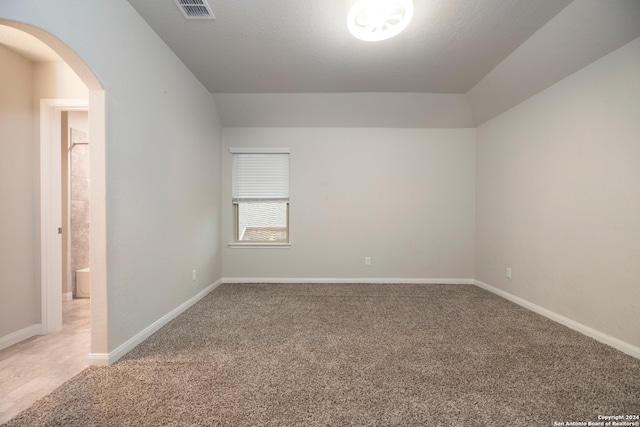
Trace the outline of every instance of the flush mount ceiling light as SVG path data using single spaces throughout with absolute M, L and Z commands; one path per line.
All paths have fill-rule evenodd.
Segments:
M 360 40 L 369 41 L 381 41 L 392 37 L 398 34 L 406 28 L 411 20 L 413 15 L 413 4 L 411 0 L 358 0 L 350 10 L 348 14 L 347 21 L 348 28 L 352 35 Z

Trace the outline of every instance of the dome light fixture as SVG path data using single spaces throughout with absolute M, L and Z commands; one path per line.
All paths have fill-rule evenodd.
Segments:
M 347 17 L 347 25 L 349 30 L 354 37 L 364 41 L 379 41 L 391 38 L 397 35 L 407 27 L 413 16 L 413 5 L 412 0 L 358 0 L 350 10 Z

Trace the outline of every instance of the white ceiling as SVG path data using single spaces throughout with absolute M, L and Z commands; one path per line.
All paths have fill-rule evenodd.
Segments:
M 354 39 L 347 30 L 346 17 L 349 7 L 357 0 L 208 0 L 217 20 L 186 20 L 173 0 L 127 0 L 213 95 L 223 127 L 255 126 L 288 127 L 304 126 L 421 127 L 476 127 L 630 41 L 640 36 L 640 0 L 414 0 L 415 16 L 407 30 L 395 38 L 373 44 Z M 18 30 L 0 25 L 0 43 L 36 62 L 61 61 L 60 57 L 39 40 Z
M 172 0 L 128 0 L 166 43 L 212 93 L 304 93 L 395 92 L 466 93 L 506 57 L 567 5 L 572 0 L 415 0 L 414 18 L 408 28 L 396 38 L 374 43 L 357 40 L 347 31 L 346 18 L 349 8 L 356 0 L 208 0 L 217 20 L 186 20 Z
M 357 0 L 208 0 L 217 20 L 185 20 L 173 0 L 128 0 L 140 14 L 213 95 L 223 125 L 227 127 L 256 126 L 474 127 L 492 118 L 619 47 L 640 36 L 640 0 L 414 0 L 415 15 L 407 30 L 395 38 L 374 43 L 357 40 L 347 31 L 346 16 L 350 7 Z

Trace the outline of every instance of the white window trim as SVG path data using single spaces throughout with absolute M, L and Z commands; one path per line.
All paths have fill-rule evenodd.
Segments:
M 230 147 L 228 151 L 232 154 L 290 154 L 290 148 L 286 147 Z
M 263 243 L 248 243 L 234 242 L 228 244 L 228 247 L 234 249 L 289 249 L 291 246 L 291 242 L 285 243 L 271 243 L 267 242 Z
M 290 147 L 229 147 L 229 152 L 232 154 L 290 154 Z M 253 242 L 249 243 L 239 242 L 234 241 L 227 244 L 230 249 L 289 249 L 291 246 L 291 241 L 287 242 L 271 242 L 257 243 Z

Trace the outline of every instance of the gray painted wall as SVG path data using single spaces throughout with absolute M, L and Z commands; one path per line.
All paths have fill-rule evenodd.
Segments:
M 436 129 L 272 128 L 222 129 L 210 95 L 125 0 L 92 2 L 24 0 L 20 2 L 0 0 L 2 18 L 25 22 L 53 34 L 82 57 L 106 90 L 106 177 L 109 351 L 115 348 L 220 277 L 475 278 L 624 341 L 640 347 L 639 273 L 640 243 L 639 112 L 640 41 L 636 40 L 476 129 Z M 230 163 L 227 145 L 291 146 L 291 249 L 277 250 L 230 249 L 225 244 L 231 240 Z M 33 202 L 18 198 L 26 213 L 31 212 Z M 27 299 L 38 297 L 27 279 Z M 513 279 L 504 279 L 504 268 L 513 267 Z M 199 269 L 199 280 L 191 283 L 191 269 Z M 364 267 L 363 256 L 372 256 L 372 266 Z M 34 320 L 32 310 L 24 320 L 25 326 Z M 22 130 L 32 120 L 21 116 Z M 33 180 L 31 171 L 21 176 Z
M 33 64 L 29 61 L 0 45 L 0 128 L 0 338 L 40 323 L 40 313 L 39 300 L 40 296 L 39 271 L 34 253 L 39 250 L 39 238 L 33 230 L 37 219 L 34 214 L 37 207 L 35 189 L 37 181 L 34 141 L 34 126 L 36 119 L 34 115 L 32 101 Z
M 475 143 L 475 129 L 283 128 L 223 128 L 222 220 L 223 252 L 223 277 L 228 278 L 292 278 L 473 279 Z M 237 249 L 226 246 L 233 238 L 231 191 L 231 158 L 228 147 L 248 147 L 252 146 L 290 147 L 290 231 L 291 247 L 287 249 Z M 372 264 L 365 267 L 363 259 L 368 256 L 372 258 Z
M 22 22 L 48 32 L 70 47 L 93 72 L 105 90 L 106 142 L 106 246 L 108 299 L 106 304 L 108 328 L 107 347 L 91 350 L 109 352 L 220 278 L 219 194 L 220 160 L 220 125 L 211 96 L 125 0 L 80 3 L 70 0 L 47 2 L 27 0 L 20 2 L 1 1 L 2 19 Z M 198 280 L 191 282 L 191 269 L 199 270 Z
M 635 346 L 640 345 L 640 38 L 630 43 L 481 126 L 477 129 L 476 279 Z M 505 278 L 506 267 L 512 267 L 512 280 Z
M 86 88 L 65 63 L 34 63 L 0 45 L 0 95 L 0 144 L 1 148 L 0 195 L 2 199 L 0 210 L 0 220 L 3 224 L 0 239 L 0 325 L 0 347 L 4 346 L 6 337 L 17 332 L 22 338 L 38 333 L 41 321 L 40 276 L 40 214 L 39 103 L 42 98 L 86 98 L 88 93 Z

